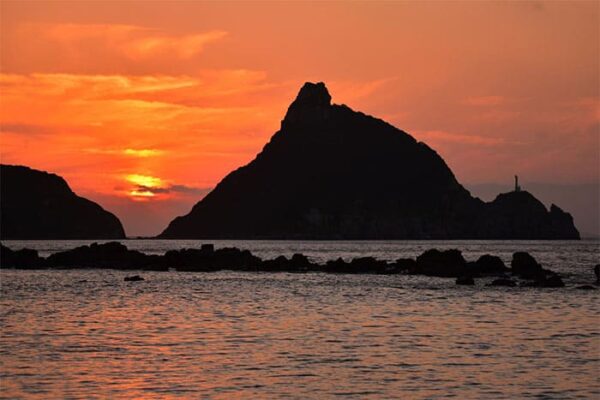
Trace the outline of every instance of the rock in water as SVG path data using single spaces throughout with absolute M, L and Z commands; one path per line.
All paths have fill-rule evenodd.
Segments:
M 457 180 L 442 158 L 431 148 L 404 132 L 379 119 L 351 110 L 348 106 L 332 104 L 330 95 L 323 83 L 306 83 L 290 106 L 279 130 L 253 161 L 229 174 L 186 215 L 173 220 L 160 236 L 164 238 L 269 239 L 507 239 L 515 238 L 578 239 L 579 235 L 573 224 L 571 216 L 554 206 L 549 213 L 543 205 L 527 192 L 515 192 L 501 195 L 493 203 L 486 203 L 472 196 Z
M 469 276 L 465 277 L 460 277 L 456 279 L 456 285 L 475 285 L 475 282 L 473 278 Z
M 590 291 L 596 290 L 597 289 L 593 286 L 589 285 L 583 285 L 576 287 L 577 290 L 581 290 Z
M 552 275 L 548 277 L 547 277 L 539 282 L 540 286 L 540 287 L 555 288 L 564 287 L 565 285 L 561 277 L 555 274 Z
M 467 265 L 466 261 L 459 250 L 453 249 L 442 251 L 435 249 L 431 249 L 418 256 L 416 260 L 416 266 L 415 273 L 432 276 L 449 277 L 457 277 L 464 276 L 467 271 Z
M 489 286 L 500 286 L 513 287 L 517 286 L 517 284 L 514 280 L 502 278 L 492 281 L 490 284 L 486 285 Z
M 542 267 L 529 253 L 525 252 L 515 252 L 513 256 L 511 263 L 512 271 L 513 275 L 517 275 L 523 278 L 528 279 L 538 279 L 544 275 L 544 271 Z
M 63 178 L 56 175 L 22 166 L 0 165 L 0 205 L 1 231 L 2 239 L 120 239 L 125 237 L 123 228 L 117 217 L 90 200 L 77 196 L 69 187 Z
M 133 275 L 135 276 L 128 276 L 124 278 L 124 281 L 131 282 L 144 281 L 144 278 L 138 275 Z
M 471 269 L 471 274 L 482 275 L 495 275 L 502 274 L 509 271 L 502 260 L 498 257 L 487 254 L 483 255 L 476 261 Z
M 39 257 L 38 252 L 32 249 L 23 249 L 15 251 L 1 244 L 0 245 L 0 267 L 5 268 L 12 268 L 27 269 L 40 268 L 44 266 L 44 259 Z

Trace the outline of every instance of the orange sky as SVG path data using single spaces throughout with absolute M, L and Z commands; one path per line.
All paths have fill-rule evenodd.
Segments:
M 1 1 L 0 156 L 2 163 L 23 164 L 63 175 L 77 193 L 97 201 L 120 217 L 129 235 L 158 234 L 174 216 L 183 214 L 230 170 L 250 161 L 277 129 L 290 102 L 304 81 L 326 81 L 335 102 L 383 118 L 439 151 L 462 183 L 509 182 L 517 172 L 524 182 L 597 183 L 600 179 L 600 108 L 599 51 L 600 2 L 368 2 L 293 3 L 289 2 L 144 2 L 120 1 L 86 2 Z

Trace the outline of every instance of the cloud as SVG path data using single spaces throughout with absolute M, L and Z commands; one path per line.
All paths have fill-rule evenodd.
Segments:
M 202 52 L 206 45 L 219 40 L 228 34 L 224 31 L 211 31 L 203 34 L 187 35 L 179 37 L 159 36 L 151 36 L 129 42 L 122 48 L 129 57 L 135 59 L 139 59 L 162 54 L 167 55 L 175 56 L 182 59 L 188 59 Z
M 168 185 L 164 187 L 154 187 L 150 186 L 138 185 L 132 190 L 139 192 L 144 192 L 156 194 L 178 193 L 195 194 L 203 194 L 209 191 L 211 188 L 202 188 L 178 184 Z
M 164 150 L 152 149 L 134 149 L 128 148 L 124 150 L 123 149 L 123 154 L 130 156 L 146 158 L 144 157 L 150 157 L 163 155 L 165 152 Z
M 174 192 L 186 193 L 195 194 L 204 194 L 211 190 L 211 188 L 202 188 L 183 185 L 179 184 L 180 185 L 172 185 L 168 188 Z
M 161 31 L 140 26 L 116 24 L 29 24 L 24 28 L 36 33 L 72 52 L 81 52 L 90 46 L 99 46 L 113 50 L 133 60 L 139 60 L 157 56 L 168 56 L 181 59 L 188 59 L 201 53 L 207 45 L 226 37 L 227 32 L 222 30 L 212 30 L 207 32 L 183 35 L 169 35 Z
M 45 135 L 49 134 L 56 133 L 56 129 L 52 127 L 48 126 L 31 124 L 21 123 L 5 123 L 3 121 L 0 125 L 0 133 L 7 133 L 27 135 Z
M 169 199 L 180 194 L 187 196 L 190 195 L 197 196 L 196 200 L 210 191 L 210 188 L 203 188 L 195 187 L 179 184 L 171 184 L 164 186 L 155 186 L 137 185 L 127 191 L 127 195 L 134 201 L 163 200 Z
M 16 19 L 2 29 L 2 72 L 7 73 L 64 73 L 86 75 L 102 74 L 152 75 L 193 73 L 208 64 L 214 65 L 213 59 L 221 54 L 207 51 L 216 45 L 227 46 L 228 32 L 217 27 L 213 29 L 195 28 L 182 32 L 180 27 L 160 29 L 137 25 L 114 24 L 54 23 L 24 22 Z
M 505 102 L 505 98 L 502 96 L 478 96 L 474 97 L 467 97 L 464 101 L 465 104 L 475 106 L 497 106 L 502 104 Z
M 125 193 L 134 200 L 148 200 L 152 199 L 161 200 L 172 197 L 171 195 L 176 195 L 180 194 L 187 195 L 195 195 L 206 194 L 210 189 L 180 184 L 175 184 L 154 176 L 138 174 L 130 174 L 125 176 L 125 180 L 134 185 L 125 190 Z M 121 187 L 116 190 L 123 190 Z
M 164 155 L 166 152 L 165 150 L 144 148 L 140 149 L 129 148 L 123 149 L 117 149 L 95 148 L 86 149 L 86 151 L 93 154 L 116 155 L 120 155 L 124 156 L 141 158 L 156 157 Z

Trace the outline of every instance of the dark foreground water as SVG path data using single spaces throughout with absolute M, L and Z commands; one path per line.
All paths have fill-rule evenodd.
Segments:
M 416 255 L 429 248 L 460 248 L 469 260 L 485 253 L 497 254 L 508 262 L 513 251 L 528 250 L 545 266 L 565 275 L 566 289 L 488 288 L 483 279 L 474 287 L 456 287 L 452 279 L 400 276 L 306 274 L 141 272 L 146 281 L 129 283 L 122 280 L 130 272 L 93 270 L 55 271 L 0 271 L 0 398 L 336 398 L 340 397 L 361 398 L 600 398 L 600 291 L 581 291 L 575 285 L 593 282 L 592 266 L 600 261 L 599 242 L 214 242 L 217 247 L 236 245 L 265 258 L 302 251 L 316 261 L 370 255 L 387 260 Z M 127 247 L 158 253 L 172 248 L 199 247 L 200 241 L 125 241 Z M 10 248 L 33 247 L 46 254 L 86 242 L 5 242 Z

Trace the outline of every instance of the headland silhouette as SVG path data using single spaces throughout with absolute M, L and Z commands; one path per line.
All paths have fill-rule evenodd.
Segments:
M 119 219 L 96 203 L 75 194 L 64 179 L 57 175 L 22 166 L 0 165 L 0 238 L 5 239 L 121 239 L 125 238 L 124 230 Z
M 230 173 L 186 215 L 174 219 L 158 237 L 168 239 L 200 238 L 225 239 L 580 239 L 571 216 L 553 204 L 549 210 L 531 194 L 517 187 L 514 192 L 500 194 L 494 201 L 487 203 L 473 197 L 457 180 L 442 158 L 430 147 L 382 120 L 354 111 L 345 105 L 334 105 L 324 83 L 306 82 L 289 108 L 279 130 L 252 162 Z

